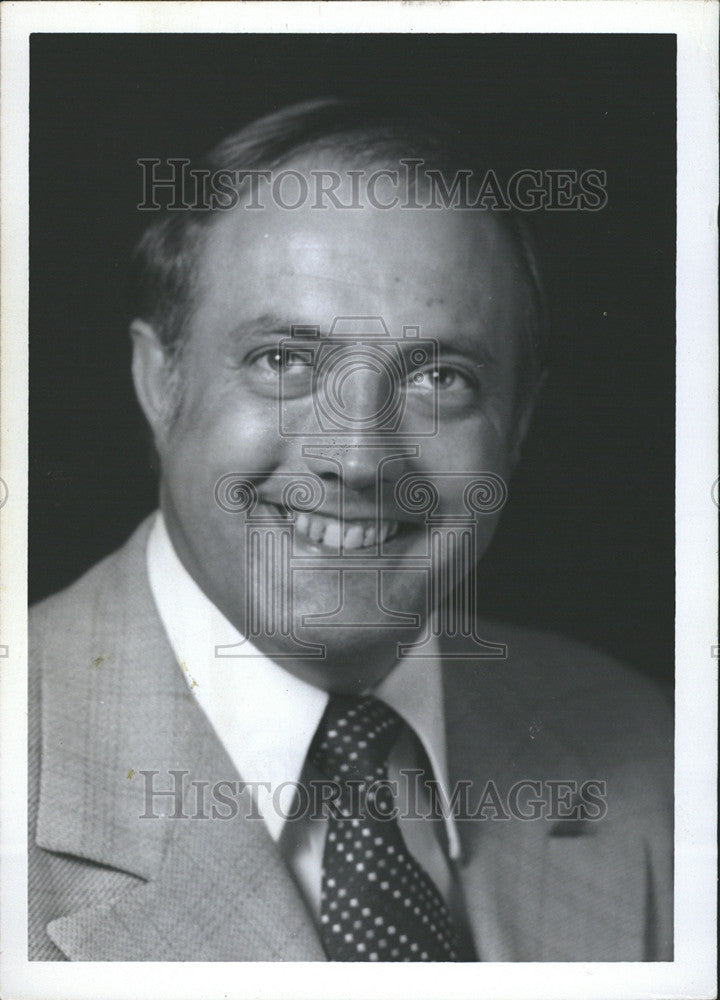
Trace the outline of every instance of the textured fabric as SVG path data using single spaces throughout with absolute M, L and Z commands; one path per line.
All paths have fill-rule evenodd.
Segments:
M 388 788 L 387 761 L 403 722 L 389 706 L 373 696 L 355 697 L 334 696 L 327 705 L 309 752 L 312 762 L 341 792 L 328 824 L 322 875 L 321 931 L 326 952 L 331 959 L 347 961 L 457 961 L 458 952 L 456 935 L 448 909 L 435 884 L 405 846 L 396 817 L 391 817 L 396 804 Z
M 30 622 L 29 957 L 96 961 L 325 960 L 325 954 L 308 910 L 262 821 L 245 817 L 241 807 L 233 819 L 174 820 L 165 798 L 162 818 L 144 821 L 145 796 L 141 769 L 157 770 L 157 788 L 169 788 L 169 769 L 184 769 L 183 794 L 190 798 L 192 781 L 240 778 L 183 680 L 154 607 L 145 569 L 146 522 L 125 546 L 70 588 L 32 609 Z M 532 780 L 605 781 L 607 811 L 597 822 L 486 816 L 458 821 L 463 854 L 456 868 L 477 952 L 486 961 L 672 961 L 673 725 L 665 700 L 647 680 L 583 646 L 555 636 L 482 621 L 476 627 L 484 639 L 508 644 L 506 661 L 446 660 L 443 672 L 449 786 L 464 781 L 475 803 L 490 780 L 505 799 L 514 782 Z
M 31 845 L 29 900 L 31 921 L 30 956 L 82 960 L 167 960 L 186 961 L 319 960 L 325 956 L 301 898 L 261 820 L 243 819 L 251 813 L 248 793 L 238 794 L 236 816 L 196 821 L 193 781 L 239 781 L 239 775 L 189 692 L 169 648 L 150 596 L 144 564 L 147 523 L 129 546 L 84 577 L 70 592 L 52 599 L 32 612 L 30 664 L 33 673 L 41 671 L 40 788 L 31 786 L 31 800 L 40 799 Z M 174 771 L 182 775 L 182 818 L 174 819 L 174 796 L 154 797 L 154 818 L 145 818 L 148 789 L 171 790 Z M 31 707 L 33 731 L 37 732 L 37 699 Z

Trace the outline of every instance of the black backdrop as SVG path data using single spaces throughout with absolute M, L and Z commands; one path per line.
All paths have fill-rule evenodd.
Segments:
M 500 529 L 479 573 L 482 613 L 563 632 L 606 650 L 664 680 L 672 676 L 674 620 L 674 458 L 675 36 L 583 35 L 34 35 L 31 44 L 30 600 L 36 600 L 62 587 L 119 544 L 155 505 L 156 482 L 142 420 L 131 387 L 124 298 L 126 258 L 149 217 L 136 209 L 140 192 L 139 157 L 195 156 L 240 124 L 292 101 L 328 94 L 358 94 L 430 108 L 504 147 L 509 163 L 528 168 L 606 169 L 609 201 L 601 212 L 544 212 L 539 220 L 555 317 L 555 362 Z

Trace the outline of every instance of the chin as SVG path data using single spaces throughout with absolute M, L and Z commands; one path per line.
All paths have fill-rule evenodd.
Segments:
M 291 673 L 323 689 L 337 693 L 359 693 L 378 684 L 390 673 L 398 658 L 398 645 L 416 642 L 422 627 L 377 629 L 369 626 L 307 625 L 295 624 L 291 634 L 258 635 L 249 637 L 254 646 Z
M 304 642 L 323 647 L 324 653 L 322 657 L 303 659 L 279 660 L 286 669 L 321 688 L 334 693 L 360 693 L 379 684 L 391 671 L 397 661 L 398 643 L 408 641 L 408 630 L 393 632 L 386 630 L 381 635 L 377 629 L 371 634 L 361 629 L 306 628 L 299 631 L 296 636 Z M 416 630 L 412 630 L 412 638 L 416 638 Z

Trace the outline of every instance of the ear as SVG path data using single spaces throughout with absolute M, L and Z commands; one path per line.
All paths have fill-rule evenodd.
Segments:
M 528 393 L 516 422 L 510 457 L 511 468 L 515 467 L 520 459 L 523 445 L 527 435 L 538 400 L 547 380 L 548 372 L 546 368 L 541 373 L 532 390 Z
M 135 319 L 129 327 L 133 345 L 132 364 L 132 372 L 136 394 L 141 407 L 152 430 L 156 443 L 164 437 L 167 429 L 169 409 L 174 394 L 172 390 L 172 379 L 168 358 L 153 326 L 141 319 Z

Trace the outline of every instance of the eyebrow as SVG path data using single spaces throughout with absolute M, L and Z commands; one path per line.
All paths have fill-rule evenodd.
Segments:
M 322 328 L 316 323 L 292 321 L 273 313 L 264 313 L 259 316 L 244 320 L 232 327 L 226 335 L 229 343 L 235 343 L 251 340 L 259 340 L 276 335 L 279 339 L 290 338 L 294 329 L 301 331 L 319 330 L 320 338 L 330 337 L 329 331 Z M 477 360 L 478 366 L 491 367 L 497 365 L 497 357 L 483 338 L 481 330 L 471 334 L 463 334 L 451 343 L 451 338 L 423 337 L 421 332 L 420 340 L 435 340 L 438 348 L 438 356 L 441 360 L 443 353 L 460 353 Z M 411 349 L 416 338 L 405 339 L 390 337 L 389 342 L 407 350 Z
M 271 313 L 266 313 L 256 317 L 242 321 L 230 329 L 226 335 L 226 339 L 230 342 L 236 342 L 251 339 L 260 339 L 274 334 L 283 337 L 289 337 L 293 327 L 298 325 Z
M 438 340 L 441 357 L 445 346 L 445 353 L 455 352 L 475 360 L 479 366 L 491 368 L 499 363 L 496 355 L 483 336 L 482 331 L 477 330 L 472 333 L 461 335 L 450 343 L 446 341 Z

